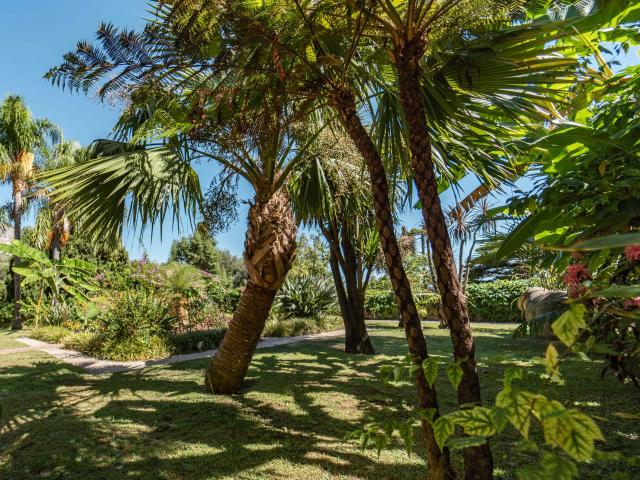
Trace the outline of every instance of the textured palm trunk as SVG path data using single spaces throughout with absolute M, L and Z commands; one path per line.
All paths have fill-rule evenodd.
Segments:
M 363 277 L 362 264 L 358 260 L 357 256 L 347 236 L 343 236 L 342 243 L 337 237 L 337 225 L 322 229 L 330 248 L 329 262 L 337 292 L 338 301 L 345 328 L 345 352 L 357 354 L 375 354 L 374 349 L 366 327 L 364 309 L 365 291 L 366 285 L 363 285 Z
M 64 218 L 61 212 L 57 208 L 54 213 L 54 224 L 52 229 L 51 246 L 51 254 L 52 260 L 56 261 L 60 261 L 61 257 L 62 242 L 62 238 L 64 227 Z
M 283 190 L 269 196 L 267 187 L 257 190 L 255 200 L 249 210 L 249 222 L 245 244 L 244 259 L 249 279 L 241 295 L 238 306 L 224 338 L 207 370 L 205 380 L 207 388 L 213 393 L 222 394 L 230 394 L 238 392 L 242 384 L 264 327 L 277 292 L 291 267 L 295 253 L 297 226 L 293 214 L 289 197 Z
M 21 239 L 22 212 L 23 206 L 23 193 L 25 186 L 24 181 L 20 178 L 15 178 L 12 180 L 13 192 L 13 213 L 12 211 L 14 226 L 14 237 L 17 241 Z M 21 276 L 15 273 L 13 275 L 14 301 L 14 313 L 11 326 L 12 330 L 18 330 L 22 329 L 21 305 Z M 17 256 L 13 261 L 13 265 L 18 265 L 20 260 Z
M 371 138 L 361 122 L 356 110 L 354 96 L 349 92 L 337 89 L 332 96 L 332 105 L 340 116 L 347 132 L 366 162 L 371 181 L 377 225 L 380 233 L 382 247 L 387 267 L 403 324 L 412 360 L 418 367 L 428 356 L 426 342 L 408 278 L 404 269 L 397 239 L 395 235 L 392 211 L 389 198 L 389 188 L 382 160 Z M 450 463 L 450 454 L 447 448 L 440 450 L 436 442 L 432 424 L 424 419 L 421 425 L 423 438 L 426 445 L 429 467 L 429 479 L 434 480 L 455 479 L 456 475 Z M 436 390 L 428 385 L 421 367 L 416 372 L 416 379 L 418 402 L 421 409 L 434 409 L 437 418 L 439 410 Z
M 396 65 L 399 81 L 400 99 L 408 125 L 414 179 L 422 206 L 422 211 L 433 253 L 434 268 L 436 272 L 439 292 L 442 300 L 443 316 L 449 327 L 455 359 L 462 360 L 463 377 L 458 389 L 458 401 L 459 405 L 480 404 L 481 399 L 474 344 L 465 300 L 456 269 L 453 252 L 444 214 L 441 205 L 433 163 L 430 136 L 426 121 L 426 114 L 420 80 L 419 60 L 422 56 L 423 46 L 414 41 L 401 51 L 396 51 Z M 488 444 L 464 449 L 465 480 L 485 480 L 493 478 L 493 463 L 491 450 Z

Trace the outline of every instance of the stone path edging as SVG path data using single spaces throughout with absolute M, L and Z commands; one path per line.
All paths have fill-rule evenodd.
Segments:
M 93 374 L 113 373 L 137 370 L 153 366 L 166 365 L 198 359 L 211 357 L 216 351 L 215 349 L 206 351 L 174 356 L 162 359 L 142 361 L 123 362 L 104 360 L 89 357 L 79 352 L 66 349 L 59 345 L 55 345 L 25 337 L 15 339 L 29 347 L 12 349 L 14 354 L 26 351 L 42 351 L 68 364 L 82 368 L 88 373 Z M 265 337 L 259 343 L 257 348 L 265 348 L 296 343 L 311 340 L 331 338 L 343 335 L 345 331 L 332 331 L 317 334 L 291 337 Z

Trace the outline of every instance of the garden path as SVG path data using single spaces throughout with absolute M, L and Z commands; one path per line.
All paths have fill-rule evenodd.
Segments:
M 2 354 L 6 352 L 17 353 L 24 351 L 38 350 L 49 354 L 59 360 L 71 365 L 83 368 L 87 373 L 97 374 L 121 372 L 141 369 L 153 366 L 166 365 L 198 359 L 211 357 L 217 350 L 213 350 L 173 356 L 167 358 L 154 360 L 121 362 L 93 358 L 76 351 L 65 349 L 60 345 L 55 345 L 29 338 L 23 337 L 16 340 L 29 347 L 7 350 L 3 350 Z M 344 331 L 333 331 L 316 334 L 282 338 L 266 337 L 260 341 L 257 348 L 266 348 L 312 340 L 338 337 L 344 334 Z

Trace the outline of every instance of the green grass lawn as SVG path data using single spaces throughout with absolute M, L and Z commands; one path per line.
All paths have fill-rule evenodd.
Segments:
M 36 351 L 15 355 L 0 355 L 0 403 L 4 409 L 0 432 L 0 479 L 314 479 L 424 479 L 425 466 L 421 451 L 409 458 L 398 443 L 378 457 L 373 451 L 361 452 L 354 443 L 343 442 L 343 435 L 366 421 L 405 416 L 415 397 L 412 386 L 395 387 L 378 383 L 374 378 L 380 365 L 402 358 L 406 350 L 401 331 L 388 324 L 376 323 L 371 330 L 378 355 L 371 357 L 348 356 L 340 351 L 340 340 L 325 340 L 258 351 L 242 394 L 231 397 L 215 397 L 206 393 L 203 386 L 203 360 L 129 373 L 91 376 Z M 567 361 L 563 367 L 567 380 L 566 387 L 545 387 L 541 358 L 545 342 L 510 338 L 512 326 L 475 325 L 484 397 L 490 402 L 499 389 L 502 372 L 508 365 L 526 366 L 524 384 L 597 416 L 607 440 L 604 450 L 620 450 L 629 461 L 582 465 L 581 479 L 612 479 L 616 470 L 626 471 L 630 479 L 640 478 L 640 421 L 620 418 L 613 413 L 638 413 L 640 393 L 608 376 L 599 380 L 600 365 L 578 360 Z M 517 435 L 510 428 L 493 443 L 498 478 L 513 478 L 516 465 L 532 462 L 532 454 L 513 450 Z M 446 332 L 431 327 L 427 330 L 430 352 L 448 361 L 451 347 Z M 454 408 L 454 392 L 444 378 L 440 379 L 441 402 L 445 410 Z
M 0 350 L 5 349 L 10 349 L 26 347 L 28 346 L 15 340 L 20 337 L 28 336 L 28 330 L 12 331 L 8 329 L 0 329 Z M 0 366 L 4 366 L 1 362 L 0 360 Z

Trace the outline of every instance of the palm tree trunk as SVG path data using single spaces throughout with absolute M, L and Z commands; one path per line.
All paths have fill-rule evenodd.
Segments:
M 397 239 L 395 235 L 392 211 L 389 198 L 389 188 L 383 163 L 374 144 L 356 112 L 354 97 L 350 92 L 336 89 L 331 98 L 332 106 L 340 116 L 347 132 L 366 162 L 372 186 L 376 219 L 386 264 L 404 327 L 409 349 L 413 361 L 419 368 L 428 356 L 427 347 L 420 320 L 412 294 L 410 284 L 404 269 Z M 430 479 L 435 480 L 455 479 L 456 475 L 451 465 L 449 449 L 445 448 L 441 451 L 436 442 L 432 424 L 426 420 L 422 420 L 422 433 L 427 449 Z M 437 418 L 439 410 L 436 390 L 428 385 L 421 367 L 415 371 L 419 406 L 423 410 L 434 409 Z
M 58 210 L 56 207 L 54 215 L 54 224 L 52 230 L 51 248 L 51 252 L 52 260 L 56 261 L 60 261 L 61 255 L 62 241 L 62 237 L 64 225 L 64 219 L 62 214 Z
M 474 343 L 465 300 L 457 273 L 450 239 L 440 200 L 432 157 L 430 134 L 426 122 L 426 114 L 420 80 L 419 61 L 422 55 L 424 46 L 418 42 L 411 42 L 402 51 L 396 51 L 396 65 L 399 81 L 400 99 L 408 125 L 413 170 L 419 198 L 422 204 L 422 212 L 434 255 L 434 262 L 443 309 L 443 314 L 449 326 L 455 360 L 462 360 L 463 377 L 458 389 L 458 401 L 460 405 L 481 404 L 481 398 Z M 485 480 L 493 478 L 493 460 L 489 444 L 464 449 L 465 480 Z
M 24 188 L 24 182 L 18 178 L 14 178 L 12 182 L 13 190 L 13 210 L 14 234 L 14 240 L 21 240 L 22 211 L 23 207 L 23 200 L 22 195 Z M 11 327 L 13 331 L 22 329 L 21 306 L 21 276 L 15 273 L 13 274 L 14 290 L 14 314 Z M 20 260 L 19 258 L 14 258 L 13 265 L 18 265 Z
M 262 333 L 277 292 L 291 267 L 296 247 L 296 237 L 297 229 L 288 195 L 283 190 L 269 195 L 268 188 L 256 189 L 256 196 L 249 210 L 249 222 L 245 244 L 244 259 L 249 279 L 240 299 L 229 328 L 220 346 L 207 369 L 205 381 L 208 389 L 213 393 L 228 394 L 236 393 L 241 386 Z

